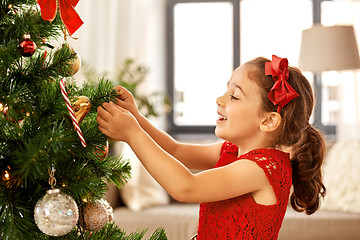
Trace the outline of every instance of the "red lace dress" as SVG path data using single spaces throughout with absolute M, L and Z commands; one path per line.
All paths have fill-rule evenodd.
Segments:
M 221 155 L 216 167 L 227 165 L 237 160 L 246 159 L 254 161 L 263 169 L 274 190 L 277 200 L 276 205 L 263 205 L 257 204 L 250 193 L 230 199 L 214 202 L 204 203 L 200 204 L 199 221 L 197 240 L 246 239 L 277 239 L 280 228 L 285 214 L 292 183 L 292 173 L 289 154 L 275 149 L 256 149 L 238 157 L 237 158 L 238 150 L 237 146 L 229 142 L 225 142 L 221 151 Z

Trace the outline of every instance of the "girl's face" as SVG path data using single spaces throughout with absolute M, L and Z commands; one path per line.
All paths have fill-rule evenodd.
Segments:
M 253 143 L 260 134 L 260 127 L 262 112 L 260 109 L 261 103 L 260 90 L 257 84 L 249 78 L 249 70 L 253 66 L 242 65 L 234 71 L 230 80 L 227 85 L 227 92 L 222 96 L 217 99 L 216 103 L 217 103 L 218 118 L 216 125 L 215 134 L 221 138 L 233 142 L 239 146 L 244 143 L 247 144 Z

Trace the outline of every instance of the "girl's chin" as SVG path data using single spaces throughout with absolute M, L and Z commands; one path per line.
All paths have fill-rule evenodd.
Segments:
M 215 128 L 215 131 L 214 132 L 217 137 L 222 138 L 224 137 L 221 130 L 217 125 Z
M 217 137 L 223 139 L 223 140 L 233 142 L 231 141 L 232 137 L 231 139 L 232 134 L 230 130 L 230 132 L 223 128 L 217 125 L 216 124 L 215 130 L 214 132 Z

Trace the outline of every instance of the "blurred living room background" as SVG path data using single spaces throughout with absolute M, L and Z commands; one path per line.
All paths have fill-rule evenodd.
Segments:
M 139 87 L 142 92 L 162 92 L 170 98 L 171 110 L 163 108 L 160 117 L 151 118 L 155 125 L 165 130 L 178 139 L 187 141 L 202 142 L 218 141 L 213 133 L 217 116 L 215 99 L 226 91 L 226 85 L 234 68 L 260 55 L 271 59 L 272 54 L 288 58 L 290 65 L 299 67 L 314 86 L 318 104 L 311 122 L 323 130 L 329 148 L 324 168 L 324 176 L 328 194 L 322 208 L 331 211 L 317 217 L 287 215 L 279 239 L 341 239 L 356 239 L 360 234 L 360 84 L 359 55 L 357 47 L 360 37 L 360 0 L 192 0 L 81 0 L 75 7 L 85 24 L 67 41 L 79 54 L 83 62 L 101 76 L 106 73 L 109 78 L 116 76 L 119 67 L 127 58 L 131 58 L 149 69 L 145 82 Z M 355 35 L 355 48 L 348 50 L 349 45 L 337 41 L 334 52 L 350 52 L 357 55 L 354 65 L 347 68 L 323 68 L 313 71 L 298 65 L 302 49 L 302 39 L 304 31 L 315 26 L 329 27 L 334 26 L 350 26 Z M 133 217 L 129 214 L 140 214 L 153 206 L 172 205 L 172 201 L 167 196 L 152 200 L 143 200 L 144 204 L 126 213 L 119 213 L 117 224 L 124 226 L 134 219 L 133 227 L 146 226 L 152 232 L 150 221 L 154 216 L 144 215 Z M 179 222 L 171 223 L 177 230 L 170 229 L 167 225 L 176 220 L 165 220 L 165 229 L 172 239 L 184 239 L 190 237 L 181 234 L 187 231 L 196 231 L 197 207 L 188 211 L 184 208 L 167 210 L 168 215 L 173 210 L 183 214 L 190 212 L 188 216 L 181 215 Z M 139 181 L 138 163 L 133 163 L 133 179 L 138 179 L 134 186 L 152 185 Z M 153 193 L 146 192 L 145 197 L 139 193 L 131 196 L 131 203 L 150 198 Z M 87 81 L 83 69 L 73 77 L 79 82 Z M 119 154 L 128 151 L 123 146 L 118 148 Z M 324 44 L 332 40 L 324 38 Z M 127 156 L 136 158 L 128 152 Z M 162 211 L 157 209 L 155 215 Z
M 322 26 L 348 25 L 354 27 L 356 38 L 360 39 L 360 1 L 356 0 L 277 0 L 208 1 L 136 0 L 108 0 L 104 2 L 89 0 L 79 2 L 76 9 L 85 23 L 73 36 L 79 40 L 67 39 L 80 55 L 82 60 L 99 74 L 106 73 L 110 76 L 114 76 L 123 60 L 130 57 L 150 69 L 145 84 L 140 88 L 144 91 L 162 91 L 171 96 L 172 106 L 171 117 L 164 119 L 160 125 L 174 133 L 211 133 L 212 129 L 205 126 L 213 126 L 217 117 L 215 99 L 224 92 L 232 71 L 237 66 L 257 56 L 269 57 L 273 54 L 288 58 L 290 65 L 298 66 L 301 43 L 302 31 L 311 28 L 319 19 Z M 359 70 L 322 71 L 322 80 L 321 117 L 323 125 L 336 125 L 336 138 L 330 139 L 360 139 L 360 131 L 353 130 L 360 127 L 359 98 L 357 94 L 360 88 L 356 82 L 359 77 Z M 303 71 L 309 80 L 313 82 L 313 72 Z M 318 3 L 321 8 L 317 10 L 314 2 Z M 75 78 L 82 80 L 81 72 Z M 235 19 L 238 18 L 237 26 L 234 28 Z M 347 47 L 340 44 L 339 49 Z

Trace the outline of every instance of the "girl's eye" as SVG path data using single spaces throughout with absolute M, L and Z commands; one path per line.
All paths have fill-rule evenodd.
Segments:
M 235 95 L 230 94 L 231 99 L 234 100 L 238 100 L 240 99 L 234 96 Z

